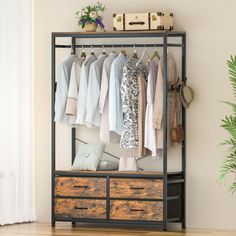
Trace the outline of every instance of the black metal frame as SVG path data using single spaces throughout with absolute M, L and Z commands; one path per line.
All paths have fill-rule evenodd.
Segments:
M 51 69 L 52 80 L 51 95 L 51 137 L 52 141 L 51 152 L 52 159 L 51 164 L 52 171 L 51 184 L 52 199 L 51 204 L 52 213 L 51 222 L 54 227 L 56 221 L 68 221 L 73 223 L 78 222 L 95 222 L 129 224 L 149 224 L 153 226 L 161 226 L 163 230 L 167 230 L 168 222 L 181 222 L 184 229 L 186 225 L 186 182 L 186 137 L 182 144 L 182 171 L 172 176 L 168 174 L 167 131 L 167 113 L 168 109 L 167 94 L 167 80 L 168 76 L 167 65 L 167 52 L 169 47 L 181 47 L 182 51 L 182 81 L 186 82 L 186 36 L 185 32 L 167 31 L 141 31 L 129 32 L 125 31 L 123 32 L 107 32 L 93 33 L 53 32 L 51 38 L 51 58 L 52 62 Z M 109 174 L 104 174 L 90 173 L 79 173 L 64 171 L 56 171 L 56 132 L 54 120 L 54 110 L 56 86 L 56 73 L 55 69 L 56 59 L 56 48 L 72 48 L 73 53 L 78 48 L 86 48 L 91 47 L 95 48 L 116 47 L 135 47 L 163 47 L 163 71 L 164 75 L 163 92 L 164 101 L 163 106 L 163 157 L 163 174 L 156 174 L 144 175 L 140 173 L 128 174 L 121 173 Z M 84 219 L 66 218 L 55 217 L 55 176 L 86 176 L 90 177 L 94 176 L 99 177 L 106 177 L 107 188 L 106 199 L 108 208 L 110 207 L 109 184 L 110 178 L 114 177 L 129 178 L 140 178 L 163 179 L 163 222 L 131 221 L 120 221 L 110 220 L 109 209 L 107 211 L 107 220 Z M 76 45 L 76 39 L 89 38 L 152 38 L 163 38 L 163 44 L 108 44 L 104 45 L 100 44 L 94 45 Z M 177 184 L 182 183 L 182 193 L 180 197 L 181 199 L 181 219 L 168 219 L 168 203 L 171 199 L 168 198 L 168 188 L 169 184 Z M 72 127 L 71 140 L 71 159 L 73 164 L 76 152 L 76 129 Z M 71 45 L 60 45 L 56 44 L 56 38 L 71 38 Z M 182 105 L 182 123 L 186 135 L 186 113 L 184 108 Z M 182 42 L 179 44 L 168 43 L 168 38 L 174 38 L 181 38 Z

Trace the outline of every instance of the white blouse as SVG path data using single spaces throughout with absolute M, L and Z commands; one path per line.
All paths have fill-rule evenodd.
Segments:
M 109 130 L 109 86 L 110 74 L 111 66 L 114 60 L 117 56 L 117 54 L 115 53 L 110 53 L 106 59 L 105 60 L 103 66 L 102 75 L 101 86 L 101 90 L 99 102 L 99 110 L 101 114 L 100 138 L 101 141 L 108 143 L 116 143 L 118 144 L 120 140 L 120 135 L 119 135 L 114 132 Z
M 55 108 L 55 114 L 54 121 L 68 125 L 69 125 L 69 118 L 65 113 L 66 104 L 67 100 L 69 83 L 70 79 L 72 65 L 76 58 L 76 56 L 75 55 L 71 55 L 64 61 L 63 61 L 59 67 L 57 83 L 57 87 L 55 97 L 55 105 L 54 110 Z
M 79 84 L 79 89 L 77 106 L 76 113 L 76 124 L 85 124 L 86 108 L 87 91 L 88 85 L 88 80 L 90 67 L 92 63 L 96 60 L 96 56 L 94 55 L 87 55 L 87 56 L 81 67 L 81 72 Z
M 155 91 L 157 78 L 157 74 L 158 68 L 157 63 L 153 60 L 152 59 L 149 63 L 149 70 L 147 88 L 147 103 L 145 119 L 145 135 L 144 146 L 150 150 L 151 150 L 153 158 L 162 155 L 157 152 L 156 138 L 157 135 L 156 130 L 153 126 L 153 108 L 155 95 Z
M 86 118 L 85 122 L 88 127 L 100 127 L 101 120 L 101 116 L 99 112 L 99 100 L 100 94 L 101 80 L 103 64 L 104 61 L 107 56 L 106 54 L 101 54 L 96 61 L 94 61 L 91 65 L 89 75 L 86 105 Z
M 120 135 L 122 134 L 123 128 L 123 116 L 121 100 L 121 94 L 120 90 L 121 82 L 123 75 L 123 68 L 126 63 L 128 59 L 124 54 L 120 53 L 118 57 L 113 61 L 111 68 L 110 76 L 109 95 L 109 127 L 110 131 L 113 131 Z

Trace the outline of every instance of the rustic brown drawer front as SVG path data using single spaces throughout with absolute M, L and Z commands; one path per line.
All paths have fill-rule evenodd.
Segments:
M 56 196 L 69 196 L 90 197 L 106 197 L 106 179 L 104 178 L 90 178 L 84 177 L 86 178 L 80 177 L 57 177 L 56 179 L 55 192 Z
M 56 199 L 55 208 L 55 212 L 56 216 L 66 218 L 72 217 L 75 218 L 90 218 L 105 219 L 106 217 L 106 202 L 105 200 L 75 199 Z
M 117 198 L 132 198 L 153 199 L 162 199 L 163 197 L 163 181 L 161 180 L 153 179 L 129 179 L 115 178 L 111 178 L 110 181 L 110 197 Z
M 152 221 L 162 221 L 163 219 L 163 203 L 161 202 L 135 201 L 113 200 L 111 202 L 110 217 L 111 219 L 118 220 L 133 220 Z

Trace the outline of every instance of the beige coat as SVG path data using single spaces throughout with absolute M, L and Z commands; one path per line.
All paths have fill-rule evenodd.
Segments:
M 154 106 L 153 119 L 153 127 L 158 130 L 157 131 L 157 149 L 163 149 L 163 84 L 164 80 L 163 75 L 163 59 L 162 57 L 159 63 L 157 79 L 155 94 Z M 171 141 L 170 140 L 170 133 L 172 129 L 176 124 L 177 116 L 181 113 L 176 109 L 179 109 L 179 106 L 176 107 L 176 104 L 180 104 L 174 100 L 179 98 L 179 96 L 176 96 L 174 92 L 169 90 L 168 95 L 168 125 L 167 123 L 168 129 L 168 138 L 167 136 L 168 142 L 168 146 L 172 145 Z M 168 59 L 167 57 L 168 63 L 168 87 L 172 84 L 173 84 L 177 81 L 177 77 L 176 64 L 174 57 L 169 53 L 168 54 Z
M 144 147 L 145 125 L 145 118 L 147 102 L 147 97 L 146 93 L 147 89 L 147 82 L 143 76 L 141 75 L 143 74 L 139 74 L 138 77 L 138 88 L 139 92 L 138 97 L 138 135 L 139 137 L 138 156 L 145 156 L 148 154 L 148 150 Z

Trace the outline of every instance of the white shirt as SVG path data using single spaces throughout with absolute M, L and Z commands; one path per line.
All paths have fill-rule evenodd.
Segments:
M 90 67 L 92 63 L 96 60 L 96 56 L 94 55 L 87 55 L 87 56 L 81 67 L 81 72 L 79 84 L 79 89 L 77 106 L 76 113 L 76 124 L 85 124 L 86 112 L 86 102 L 87 96 L 88 80 Z
M 121 100 L 120 86 L 123 75 L 123 68 L 126 63 L 128 59 L 124 54 L 120 53 L 118 57 L 113 61 L 111 68 L 110 76 L 109 95 L 109 127 L 110 131 L 113 131 L 120 135 L 122 134 L 123 128 L 123 116 Z
M 66 114 L 70 116 L 69 119 L 69 123 L 73 125 L 75 124 L 76 114 L 77 103 L 79 88 L 79 82 L 81 71 L 81 67 L 84 60 L 83 56 L 79 58 L 77 58 L 73 63 L 71 70 L 70 82 L 69 85 L 68 94 L 66 106 Z
M 149 63 L 149 70 L 147 88 L 147 103 L 145 119 L 145 132 L 144 147 L 148 148 L 152 152 L 152 156 L 153 158 L 159 156 L 161 156 L 161 153 L 158 153 L 157 150 L 156 140 L 157 136 L 156 130 L 153 126 L 153 108 L 155 95 L 155 91 L 157 78 L 157 74 L 158 68 L 157 63 L 153 60 L 152 59 Z
M 55 108 L 54 106 L 55 112 L 54 122 L 59 122 L 64 124 L 69 125 L 69 117 L 65 114 L 66 102 L 67 102 L 68 90 L 70 79 L 72 65 L 77 56 L 73 55 L 70 55 L 59 67 L 57 83 L 57 87 L 55 97 Z
M 109 88 L 110 72 L 112 63 L 117 56 L 117 54 L 115 53 L 110 53 L 106 59 L 105 60 L 103 66 L 101 84 L 101 89 L 99 101 L 99 111 L 101 114 L 100 138 L 101 141 L 108 143 L 114 143 L 118 144 L 120 140 L 120 135 L 119 135 L 114 132 L 109 130 Z
M 89 73 L 89 77 L 87 93 L 86 108 L 86 125 L 89 127 L 100 127 L 101 117 L 100 113 L 99 112 L 99 100 L 100 94 L 101 80 L 103 64 L 104 61 L 107 56 L 106 54 L 101 54 L 96 61 L 94 61 L 91 65 Z

